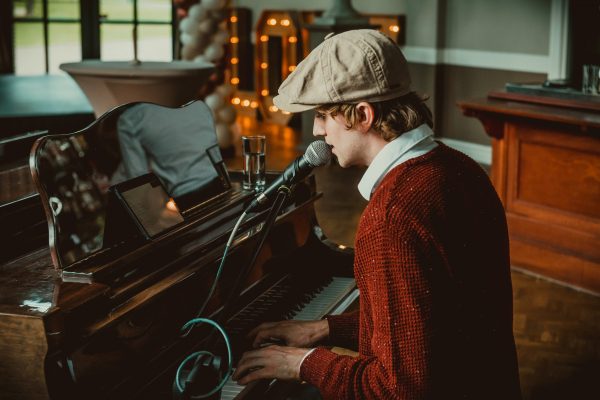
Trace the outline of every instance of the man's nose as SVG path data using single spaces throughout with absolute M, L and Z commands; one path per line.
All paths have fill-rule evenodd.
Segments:
M 323 125 L 321 121 L 317 118 L 314 119 L 313 128 L 313 136 L 315 136 L 316 137 L 325 135 L 325 130 Z

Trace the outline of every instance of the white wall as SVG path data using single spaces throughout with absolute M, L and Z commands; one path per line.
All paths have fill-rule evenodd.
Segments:
M 294 10 L 326 10 L 333 4 L 333 0 L 233 0 L 232 5 L 238 7 L 244 7 L 252 9 L 253 13 L 253 27 L 254 27 L 262 11 L 271 9 L 278 10 L 283 10 L 287 9 Z M 405 14 L 406 10 L 406 0 L 375 0 L 361 1 L 353 0 L 352 5 L 359 13 L 382 14 Z
M 446 48 L 457 48 L 461 49 L 548 55 L 548 51 L 550 27 L 551 0 L 504 0 L 500 1 L 490 0 L 448 0 L 446 4 L 445 29 L 444 36 Z

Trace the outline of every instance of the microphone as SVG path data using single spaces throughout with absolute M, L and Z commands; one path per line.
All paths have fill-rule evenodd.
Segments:
M 332 153 L 328 144 L 321 140 L 316 140 L 311 143 L 303 155 L 295 159 L 283 172 L 278 178 L 274 181 L 261 193 L 253 201 L 248 209 L 253 209 L 260 204 L 264 204 L 277 192 L 280 187 L 292 185 L 300 181 L 309 175 L 315 167 L 321 166 L 326 164 L 330 161 Z

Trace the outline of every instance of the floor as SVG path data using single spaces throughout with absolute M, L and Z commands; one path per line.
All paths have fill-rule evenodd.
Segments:
M 532 276 L 513 269 L 512 276 L 514 299 L 514 331 L 518 354 L 523 397 L 527 400 L 581 399 L 600 399 L 600 298 L 541 278 Z M 316 206 L 319 223 L 329 238 L 337 243 L 352 246 L 359 217 L 366 204 L 355 188 L 365 169 L 357 168 L 343 169 L 335 165 L 315 169 L 318 189 L 325 194 Z M 234 143 L 238 144 L 235 148 L 236 156 L 225 160 L 229 168 L 242 169 L 239 145 L 239 136 L 243 134 L 265 134 L 267 138 L 267 170 L 281 170 L 303 151 L 299 146 L 299 134 L 290 128 L 261 123 L 249 118 L 240 118 Z

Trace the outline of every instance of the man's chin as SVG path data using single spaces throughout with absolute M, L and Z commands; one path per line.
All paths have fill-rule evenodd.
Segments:
M 335 161 L 339 166 L 343 168 L 347 168 L 351 166 L 344 160 L 340 160 L 339 158 L 335 157 Z

